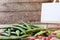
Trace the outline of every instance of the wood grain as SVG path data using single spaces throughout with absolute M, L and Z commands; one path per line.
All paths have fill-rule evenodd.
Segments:
M 11 2 L 51 2 L 53 0 L 0 0 L 0 3 L 4 3 Z
M 22 20 L 28 22 L 28 21 L 32 22 L 32 21 L 36 22 L 34 21 L 40 21 L 39 17 L 40 19 L 40 12 L 38 11 L 36 12 L 0 12 L 0 24 L 7 24 L 20 23 L 21 21 Z
M 0 4 L 0 11 L 34 11 L 41 10 L 41 3 L 17 3 L 19 2 L 15 3 L 11 2 L 13 3 L 8 3 Z

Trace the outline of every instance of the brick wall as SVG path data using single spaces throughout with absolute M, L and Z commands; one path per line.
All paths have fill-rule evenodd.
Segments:
M 40 22 L 40 20 L 41 8 L 42 4 L 40 3 L 45 2 L 50 2 L 50 0 L 0 0 L 0 24 L 7 24 L 20 23 L 22 19 L 23 20 L 27 22 Z

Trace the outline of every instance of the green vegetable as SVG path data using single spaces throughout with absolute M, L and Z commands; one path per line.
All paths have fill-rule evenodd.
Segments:
M 32 29 L 36 28 L 40 28 L 38 26 L 30 25 L 29 23 L 29 25 Z
M 2 34 L 5 36 L 9 36 L 9 34 L 5 33 L 7 34 Z
M 11 34 L 16 34 L 16 32 L 11 32 Z
M 58 38 L 60 38 L 60 33 L 57 33 L 56 36 Z
M 30 36 L 27 34 L 20 36 L 20 38 L 25 38 Z
M 25 35 L 26 33 L 24 29 L 20 27 L 21 28 L 17 27 L 12 27 L 22 31 Z
M 14 35 L 21 36 L 21 38 L 28 36 L 29 33 L 31 36 L 40 31 L 46 30 L 37 26 L 33 25 L 23 22 L 23 24 L 13 24 L 10 30 L 9 28 L 8 31 L 6 28 L 5 33 L 8 34 L 10 37 L 10 35 Z M 26 34 L 27 34 L 27 35 L 26 36 Z
M 19 37 L 10 37 L 4 36 L 0 36 L 0 40 L 17 40 L 21 39 L 19 35 Z
M 41 31 L 36 34 L 41 35 L 47 37 L 48 37 L 48 33 L 45 33 L 45 31 Z
M 41 36 L 44 32 L 45 31 L 41 31 L 36 34 L 41 34 Z
M 20 31 L 18 29 L 16 32 L 17 36 L 21 35 L 20 34 Z
M 8 36 L 12 35 L 11 34 L 11 29 L 8 29 Z
M 4 30 L 4 32 L 9 30 L 8 29 L 8 28 Z
M 48 31 L 49 35 L 53 35 L 51 34 L 55 31 L 50 30 Z
M 11 34 L 16 34 L 16 32 L 11 32 Z M 8 31 L 6 31 L 4 32 L 8 34 Z
M 30 25 L 24 22 L 22 23 L 29 29 L 31 29 L 31 27 L 29 26 Z
M 32 29 L 25 31 L 28 33 L 40 31 L 45 30 L 40 28 L 39 28 L 36 28 Z
M 17 24 L 12 25 L 16 27 L 20 27 L 26 29 L 27 29 L 25 26 Z
M 16 32 L 11 32 L 11 36 L 12 34 L 16 35 Z M 21 32 L 20 31 L 20 35 L 25 33 Z M 6 34 L 8 34 L 8 31 L 5 31 Z

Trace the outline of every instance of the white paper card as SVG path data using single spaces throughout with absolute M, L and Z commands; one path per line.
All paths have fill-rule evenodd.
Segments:
M 43 3 L 42 6 L 41 18 L 41 22 L 44 23 L 60 23 L 60 3 Z

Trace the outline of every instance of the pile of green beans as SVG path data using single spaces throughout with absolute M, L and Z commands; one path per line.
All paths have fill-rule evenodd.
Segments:
M 10 35 L 16 36 L 21 38 L 25 38 L 33 35 L 37 32 L 41 30 L 45 30 L 44 29 L 37 26 L 33 25 L 23 22 L 23 24 L 13 24 L 11 28 L 7 28 L 3 31 L 8 35 L 5 36 L 12 36 Z

